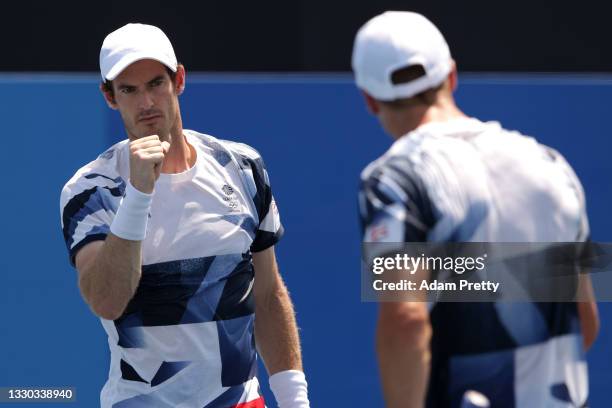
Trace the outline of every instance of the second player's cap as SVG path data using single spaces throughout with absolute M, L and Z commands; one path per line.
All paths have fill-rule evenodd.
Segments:
M 177 67 L 177 60 L 171 42 L 160 28 L 150 25 L 134 23 L 130 23 L 114 31 L 107 35 L 103 42 L 99 57 L 101 74 L 103 80 L 113 80 L 126 68 L 131 64 L 137 61 L 145 59 L 151 59 L 156 60 L 163 64 L 176 73 Z
M 441 32 L 426 18 L 418 13 L 401 11 L 388 11 L 373 18 L 360 28 L 355 39 L 352 57 L 352 65 L 357 86 L 375 98 L 386 101 L 411 97 L 428 89 L 438 86 L 446 79 L 452 68 L 452 62 L 449 48 Z M 393 84 L 392 77 L 394 72 L 417 64 L 424 68 L 425 74 L 408 82 Z

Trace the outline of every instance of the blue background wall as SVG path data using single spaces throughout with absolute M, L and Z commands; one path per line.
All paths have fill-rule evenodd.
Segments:
M 382 405 L 373 348 L 373 331 L 377 306 L 360 302 L 359 275 L 359 239 L 356 197 L 359 173 L 364 166 L 387 149 L 391 141 L 368 114 L 349 76 L 220 76 L 190 75 L 181 101 L 185 127 L 221 137 L 245 142 L 257 148 L 266 160 L 286 233 L 277 250 L 280 266 L 296 305 L 313 407 L 348 406 L 373 407 Z M 108 370 L 108 349 L 103 328 L 81 299 L 76 285 L 76 273 L 69 265 L 60 229 L 59 194 L 63 185 L 77 169 L 124 135 L 118 114 L 107 109 L 97 89 L 98 76 L 40 76 L 0 75 L 3 187 L 0 205 L 2 234 L 0 240 L 0 386 L 76 386 L 79 407 L 95 407 Z M 563 152 L 582 180 L 587 194 L 593 240 L 612 241 L 612 220 L 607 211 L 612 201 L 610 149 L 612 78 L 541 77 L 498 77 L 463 75 L 457 97 L 466 113 L 487 120 L 498 120 L 506 127 L 531 135 Z M 612 359 L 612 328 L 607 324 L 612 317 L 612 304 L 603 302 L 600 306 L 602 328 L 599 339 L 589 355 L 592 406 L 606 406 Z

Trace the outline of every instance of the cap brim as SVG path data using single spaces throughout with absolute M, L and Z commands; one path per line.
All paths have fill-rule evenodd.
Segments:
M 150 53 L 136 53 L 134 54 L 126 55 L 117 62 L 113 66 L 108 72 L 104 78 L 106 80 L 112 81 L 124 70 L 130 65 L 140 60 L 149 59 L 157 61 L 169 68 L 175 73 L 177 69 L 177 64 L 170 62 L 163 56 L 157 55 Z

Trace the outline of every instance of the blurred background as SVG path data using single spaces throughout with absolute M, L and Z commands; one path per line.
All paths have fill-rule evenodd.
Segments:
M 124 3 L 113 1 L 96 3 L 23 1 L 4 6 L 0 21 L 0 98 L 4 173 L 0 209 L 3 214 L 0 247 L 0 386 L 76 386 L 77 402 L 69 406 L 98 407 L 99 392 L 107 377 L 109 356 L 106 335 L 77 292 L 76 272 L 70 267 L 60 228 L 59 195 L 63 185 L 79 167 L 125 136 L 118 114 L 107 108 L 99 92 L 98 54 L 104 35 L 128 22 L 156 24 L 167 33 L 188 73 L 186 93 L 180 98 L 185 127 L 219 137 L 245 142 L 260 150 L 266 162 L 287 235 L 276 247 L 280 265 L 296 307 L 313 407 L 382 407 L 373 343 L 376 305 L 360 302 L 359 235 L 356 197 L 360 170 L 390 147 L 391 141 L 367 113 L 349 72 L 352 38 L 361 24 L 386 9 L 419 11 L 427 15 L 444 33 L 461 72 L 457 100 L 466 113 L 487 120 L 497 120 L 561 151 L 576 170 L 585 187 L 593 241 L 612 242 L 612 182 L 611 140 L 612 56 L 608 45 L 610 6 L 506 2 L 375 1 L 357 4 L 316 0 L 285 2 L 167 2 L 138 0 Z M 612 303 L 600 303 L 601 334 L 588 356 L 592 407 L 607 407 L 612 357 Z M 270 406 L 274 405 L 263 369 L 261 379 Z

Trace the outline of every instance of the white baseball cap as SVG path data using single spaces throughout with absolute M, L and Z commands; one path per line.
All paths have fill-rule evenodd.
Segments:
M 357 86 L 376 99 L 387 101 L 410 97 L 441 84 L 452 70 L 452 61 L 448 46 L 441 32 L 426 18 L 418 13 L 402 11 L 388 11 L 373 18 L 361 27 L 356 36 L 352 56 L 352 65 Z M 406 83 L 396 84 L 392 83 L 392 75 L 396 70 L 419 64 L 425 69 L 425 75 Z
M 171 42 L 160 28 L 150 25 L 135 23 L 130 23 L 114 31 L 107 35 L 103 42 L 99 57 L 101 74 L 103 80 L 113 80 L 126 68 L 131 64 L 137 61 L 145 59 L 152 59 L 160 62 L 176 73 L 177 67 L 177 60 Z

